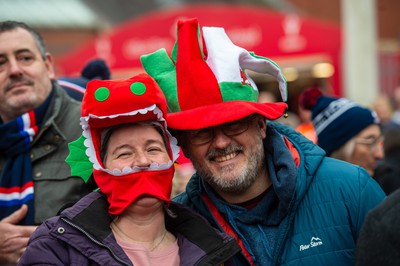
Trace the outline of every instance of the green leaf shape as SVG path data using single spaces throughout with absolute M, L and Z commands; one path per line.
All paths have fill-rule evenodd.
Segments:
M 68 146 L 70 152 L 65 161 L 70 165 L 72 175 L 81 177 L 84 181 L 86 183 L 89 179 L 93 171 L 93 164 L 89 161 L 89 157 L 86 154 L 86 148 L 84 145 L 85 138 L 82 134 L 81 137 L 74 141 L 69 143 Z

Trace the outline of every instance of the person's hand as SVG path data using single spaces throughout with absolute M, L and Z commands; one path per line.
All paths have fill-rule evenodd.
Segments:
M 26 226 L 16 225 L 20 221 L 26 216 L 28 209 L 27 205 L 22 205 L 22 207 L 7 217 L 6 217 L 0 221 L 0 265 L 7 264 L 16 264 L 24 251 L 25 251 L 29 238 L 34 231 L 38 227 L 34 226 Z

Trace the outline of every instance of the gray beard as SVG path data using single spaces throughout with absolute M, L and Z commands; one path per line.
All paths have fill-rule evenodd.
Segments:
M 196 162 L 193 162 L 193 166 L 204 179 L 208 183 L 216 190 L 223 191 L 229 193 L 241 193 L 247 190 L 256 180 L 259 174 L 265 165 L 265 158 L 261 135 L 262 134 L 258 134 L 257 138 L 261 141 L 259 141 L 260 145 L 257 145 L 255 151 L 251 153 L 247 160 L 247 164 L 234 179 L 228 179 L 224 176 L 224 172 L 229 174 L 236 166 L 232 165 L 227 166 L 222 169 L 222 174 L 217 176 L 213 176 L 209 168 Z M 222 151 L 227 153 L 231 150 L 238 148 L 242 150 L 244 149 L 241 145 L 240 147 L 236 145 L 236 147 L 228 147 Z

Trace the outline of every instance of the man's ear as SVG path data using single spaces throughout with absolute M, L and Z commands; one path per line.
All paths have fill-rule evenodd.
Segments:
M 257 123 L 258 127 L 260 130 L 261 135 L 264 140 L 266 136 L 267 124 L 266 118 L 262 116 L 257 116 Z
M 48 75 L 51 80 L 54 80 L 56 76 L 54 66 L 54 62 L 53 57 L 50 53 L 46 53 L 44 61 L 47 69 Z

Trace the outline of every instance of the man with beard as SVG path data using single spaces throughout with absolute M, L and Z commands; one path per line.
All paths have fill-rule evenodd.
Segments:
M 16 263 L 25 249 L 28 239 L 38 224 L 42 223 L 47 218 L 56 215 L 60 208 L 68 203 L 77 201 L 80 197 L 92 190 L 80 177 L 71 177 L 70 169 L 65 160 L 68 154 L 68 143 L 78 138 L 81 134 L 79 121 L 80 113 L 80 103 L 72 99 L 56 84 L 52 56 L 47 52 L 42 38 L 34 29 L 23 23 L 12 21 L 2 21 L 0 25 L 0 264 L 11 264 Z
M 169 56 L 164 48 L 142 57 L 142 63 L 146 71 L 156 79 L 166 96 L 170 113 L 167 119 L 169 127 L 173 129 L 184 154 L 190 159 L 197 171 L 191 178 L 184 192 L 176 196 L 174 200 L 189 206 L 207 218 L 212 225 L 236 238 L 243 251 L 235 257 L 237 265 L 355 265 L 354 255 L 358 234 L 367 213 L 384 199 L 385 195 L 379 186 L 363 168 L 341 161 L 326 157 L 323 150 L 290 127 L 272 121 L 284 115 L 287 109 L 287 96 L 286 81 L 277 65 L 269 59 L 261 57 L 233 44 L 222 27 L 199 27 L 197 19 L 179 20 L 177 43 Z M 283 102 L 257 103 L 258 89 L 245 70 L 271 75 L 277 79 Z

